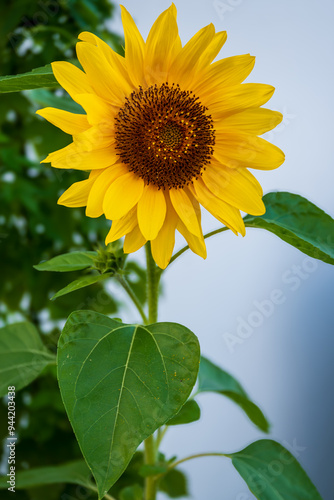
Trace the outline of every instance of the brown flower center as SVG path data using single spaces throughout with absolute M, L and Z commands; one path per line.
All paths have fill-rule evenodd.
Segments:
M 135 173 L 144 180 L 146 184 L 152 184 L 161 189 L 182 188 L 200 176 L 212 157 L 215 140 L 212 117 L 206 114 L 207 108 L 201 105 L 191 91 L 182 91 L 177 84 L 169 86 L 166 82 L 160 86 L 155 85 L 144 90 L 140 88 L 132 93 L 118 113 L 115 119 L 115 127 L 116 149 L 121 161 L 127 165 L 130 171 Z

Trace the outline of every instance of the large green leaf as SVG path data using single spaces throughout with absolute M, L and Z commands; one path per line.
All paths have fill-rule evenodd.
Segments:
M 58 356 L 58 376 L 63 401 L 83 454 L 97 482 L 100 498 L 104 495 L 123 472 L 139 444 L 180 410 L 187 399 L 196 381 L 199 362 L 199 345 L 196 336 L 188 329 L 180 325 L 172 323 L 159 323 L 147 326 L 121 324 L 103 315 L 89 311 L 80 311 L 74 313 L 69 317 L 59 341 Z
M 200 409 L 197 403 L 193 400 L 188 400 L 185 404 L 181 409 L 177 415 L 167 422 L 167 425 L 174 425 L 187 424 L 199 420 L 201 414 Z
M 287 450 L 277 442 L 270 440 L 260 440 L 253 443 L 241 451 L 233 454 L 225 455 L 230 457 L 235 468 L 246 482 L 250 490 L 258 500 L 322 500 L 320 495 L 308 476 L 294 456 Z
M 41 262 L 40 264 L 33 266 L 36 270 L 43 271 L 47 271 L 66 272 L 86 269 L 92 266 L 94 262 L 94 258 L 97 257 L 97 252 L 91 251 L 87 251 L 81 252 L 77 251 L 60 255 L 53 258 L 47 261 Z
M 261 216 L 252 216 L 248 215 L 243 219 L 247 227 L 263 228 L 273 233 L 288 243 L 311 257 L 321 260 L 327 263 L 334 264 L 334 220 L 322 210 L 306 199 L 301 196 L 287 192 L 273 192 L 264 196 L 263 200 L 266 207 L 266 213 Z
M 0 396 L 4 396 L 8 391 L 8 386 L 15 386 L 17 391 L 31 383 L 41 372 L 48 364 L 55 362 L 55 356 L 44 347 L 38 332 L 33 324 L 27 322 L 23 322 L 6 326 L 0 329 Z
M 70 462 L 61 465 L 36 468 L 30 470 L 20 471 L 16 472 L 16 489 L 23 489 L 37 487 L 43 485 L 59 483 L 72 483 L 81 485 L 87 487 L 91 487 L 92 483 L 91 478 L 91 473 L 83 459 L 78 461 Z M 8 488 L 8 476 L 0 477 L 0 489 Z
M 204 357 L 202 355 L 201 359 L 198 380 L 198 393 L 205 392 L 215 392 L 223 395 L 229 398 L 241 407 L 253 423 L 263 431 L 268 433 L 269 427 L 269 423 L 258 406 L 253 403 L 237 380 L 225 371 Z
M 24 73 L 16 75 L 2 76 L 0 78 L 0 93 L 18 92 L 24 90 L 49 87 L 50 88 L 59 87 L 59 85 L 53 74 L 52 69 L 50 64 L 43 67 L 34 69 L 28 73 Z
M 90 275 L 82 277 L 70 283 L 65 287 L 58 291 L 51 299 L 53 300 L 61 296 L 65 295 L 74 291 L 91 285 L 109 278 L 115 273 L 106 273 L 101 275 Z

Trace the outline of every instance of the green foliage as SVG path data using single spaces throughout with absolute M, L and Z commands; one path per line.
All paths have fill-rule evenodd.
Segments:
M 94 258 L 97 256 L 97 252 L 91 251 L 87 251 L 85 252 L 73 252 L 57 256 L 47 261 L 41 263 L 37 265 L 33 266 L 36 270 L 41 271 L 46 271 L 65 272 L 81 270 L 86 269 L 93 266 L 94 262 Z
M 202 355 L 201 359 L 198 380 L 198 388 L 197 393 L 208 392 L 215 392 L 224 395 L 233 401 L 241 407 L 250 419 L 258 428 L 264 432 L 268 432 L 269 428 L 269 424 L 262 412 L 249 398 L 242 387 L 236 379 L 216 365 L 204 357 Z
M 78 279 L 72 282 L 62 289 L 58 291 L 54 296 L 53 294 L 52 300 L 53 300 L 69 293 L 91 285 L 105 280 L 113 276 L 113 273 L 108 273 L 101 275 L 95 275 L 85 276 Z
M 187 480 L 184 474 L 180 471 L 176 469 L 172 469 L 164 475 L 159 484 L 159 489 L 167 494 L 170 498 L 177 498 L 186 496 L 190 496 L 189 495 L 187 484 Z
M 54 76 L 52 70 L 51 65 L 46 65 L 45 67 L 33 69 L 31 72 L 17 75 L 4 76 L 0 77 L 0 93 L 18 92 L 24 90 L 49 87 L 50 88 L 56 87 L 60 87 Z
M 60 96 L 56 95 L 53 93 L 45 89 L 35 89 L 37 90 L 26 91 L 25 96 L 34 104 L 38 104 L 43 107 L 52 107 L 79 114 L 83 114 L 84 112 L 83 108 L 62 91 Z M 41 118 L 42 123 L 46 121 Z
M 91 312 L 76 312 L 70 316 L 61 335 L 58 348 L 58 377 L 62 396 L 68 415 L 85 458 L 95 477 L 98 487 L 100 498 L 104 495 L 123 472 L 139 444 L 178 412 L 187 399 L 196 380 L 199 361 L 199 348 L 197 339 L 193 333 L 181 325 L 170 323 L 159 323 L 147 326 L 121 324 L 105 316 Z
M 233 465 L 246 482 L 250 490 L 258 500 L 275 500 L 279 499 L 290 500 L 302 499 L 303 500 L 321 500 L 321 497 L 311 481 L 294 456 L 287 450 L 277 442 L 270 440 L 258 440 L 239 452 L 228 455 L 232 460 Z
M 187 424 L 199 420 L 201 414 L 200 409 L 195 400 L 190 400 L 186 402 L 177 415 L 167 422 L 167 425 L 174 425 Z
M 48 364 L 55 363 L 55 356 L 45 348 L 41 340 L 38 332 L 33 324 L 26 322 L 9 325 L 0 329 L 0 371 L 1 375 L 0 384 L 0 396 L 6 395 L 8 391 L 8 386 L 15 386 L 16 390 L 21 389 L 31 383 L 42 371 Z
M 244 218 L 246 227 L 263 228 L 273 233 L 302 252 L 312 257 L 323 261 L 330 264 L 334 264 L 334 220 L 322 210 L 306 199 L 298 195 L 286 192 L 273 192 L 264 196 L 263 200 L 266 207 L 266 214 L 257 217 L 248 215 Z
M 130 486 L 123 489 L 120 494 L 120 500 L 142 500 L 143 496 L 143 489 L 140 485 L 136 484 L 134 486 Z
M 91 474 L 84 460 L 73 461 L 62 465 L 50 467 L 42 467 L 24 471 L 21 471 L 16 474 L 16 489 L 22 489 L 29 488 L 43 485 L 47 485 L 59 483 L 71 483 L 81 485 L 89 488 L 92 484 L 91 479 Z M 8 486 L 7 481 L 7 477 L 2 477 L 0 480 L 0 489 L 7 489 Z

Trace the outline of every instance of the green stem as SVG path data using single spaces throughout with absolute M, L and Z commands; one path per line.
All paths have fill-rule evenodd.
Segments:
M 177 461 L 168 466 L 168 471 L 176 467 L 182 463 L 193 459 L 198 458 L 212 456 L 228 457 L 229 455 L 221 453 L 215 452 L 209 452 L 207 453 L 195 454 L 184 458 Z M 156 481 L 166 473 L 164 473 L 154 476 Z
M 156 265 L 152 256 L 151 249 L 149 241 L 145 246 L 146 251 L 147 271 L 147 287 L 148 297 L 149 315 L 148 319 L 149 323 L 153 323 L 157 322 L 158 312 L 159 282 L 160 276 Z
M 117 280 L 123 288 L 127 293 L 133 302 L 140 314 L 143 320 L 144 324 L 148 324 L 148 320 L 146 315 L 137 297 L 131 288 L 129 284 L 123 276 L 117 275 L 116 278 Z
M 176 253 L 173 255 L 169 263 L 168 267 L 179 257 L 186 251 L 190 248 L 189 247 L 188 245 L 181 249 Z M 229 229 L 230 228 L 224 227 L 217 229 L 208 233 L 205 236 L 204 234 L 204 239 L 206 239 L 217 234 L 225 231 Z M 158 272 L 160 276 L 164 270 L 160 269 L 159 270 Z
M 165 435 L 168 429 L 168 428 L 167 424 L 164 428 L 161 427 L 158 429 L 156 441 L 156 450 L 158 453 L 159 448 L 163 438 Z
M 147 292 L 149 312 L 148 319 L 149 324 L 157 322 L 158 312 L 159 284 L 160 275 L 157 271 L 157 267 L 152 256 L 150 243 L 148 242 L 145 247 L 146 251 L 147 269 Z M 144 449 L 145 463 L 149 465 L 154 465 L 156 462 L 157 448 L 153 434 L 144 441 Z M 156 500 L 157 488 L 157 482 L 153 476 L 148 476 L 145 480 L 145 500 Z

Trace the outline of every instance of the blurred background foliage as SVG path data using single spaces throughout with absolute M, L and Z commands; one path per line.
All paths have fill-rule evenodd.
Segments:
M 0 301 L 0 324 L 4 325 L 24 319 L 33 322 L 39 330 L 46 345 L 54 352 L 61 326 L 71 311 L 81 309 L 92 309 L 105 314 L 117 315 L 119 304 L 104 290 L 103 285 L 95 284 L 89 291 L 83 289 L 53 302 L 49 300 L 53 293 L 78 277 L 78 273 L 44 273 L 33 270 L 33 265 L 57 255 L 73 250 L 94 249 L 103 241 L 109 224 L 104 218 L 92 219 L 84 217 L 84 209 L 67 209 L 56 204 L 59 195 L 73 183 L 86 177 L 83 173 L 76 171 L 56 171 L 48 165 L 38 163 L 50 152 L 63 147 L 72 141 L 70 137 L 35 114 L 37 108 L 50 105 L 75 111 L 75 105 L 60 88 L 53 91 L 42 89 L 29 92 L 2 94 L 0 101 L 0 253 L 1 296 Z M 13 2 L 0 2 L 0 43 L 1 75 L 19 74 L 48 64 L 52 61 L 74 59 L 77 36 L 82 31 L 88 30 L 100 36 L 121 54 L 123 39 L 106 29 L 106 23 L 113 15 L 115 6 L 108 0 L 16 0 Z M 16 398 L 17 412 L 16 426 L 19 439 L 16 452 L 18 470 L 66 462 L 82 457 L 60 398 L 55 369 L 48 368 L 34 383 L 18 393 Z M 78 497 L 78 487 L 71 485 L 57 485 L 15 492 L 17 500 L 34 500 L 68 498 L 95 498 L 94 494 L 81 488 Z M 0 452 L 1 473 L 6 473 L 6 454 L 3 446 Z M 7 412 L 6 404 L 0 404 L 0 421 L 5 425 Z M 131 271 L 139 274 L 138 288 L 144 275 L 133 262 Z M 7 434 L 7 426 L 2 424 L 0 431 L 2 444 Z M 12 493 L 3 490 L 1 499 L 12 498 Z

